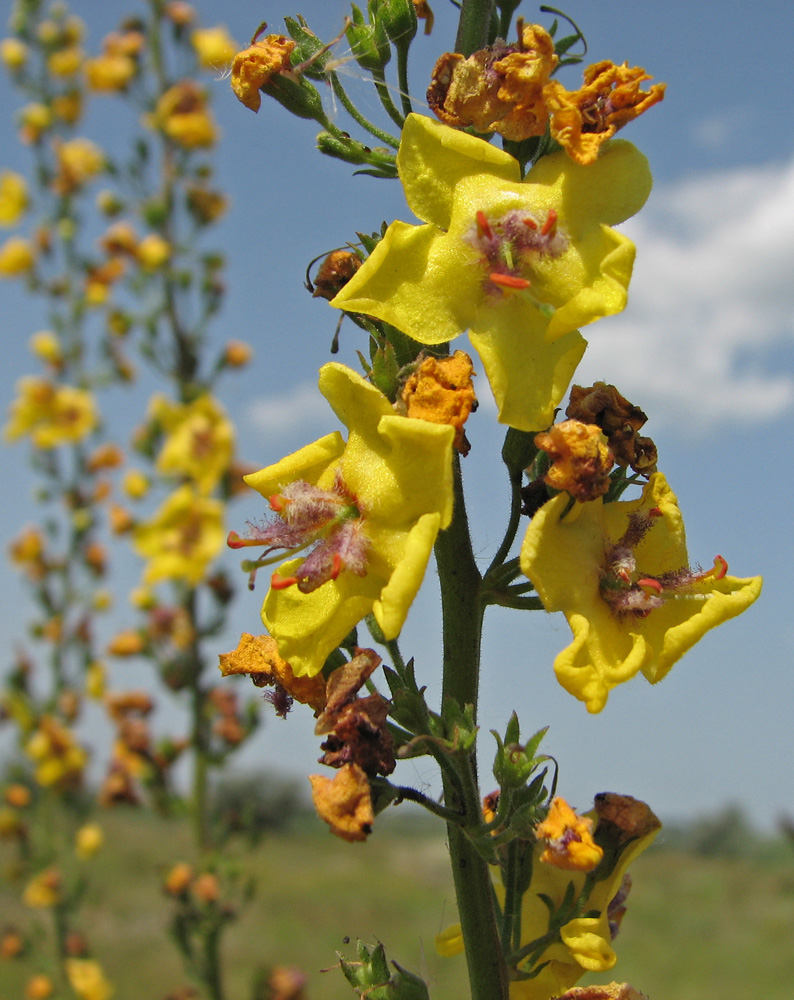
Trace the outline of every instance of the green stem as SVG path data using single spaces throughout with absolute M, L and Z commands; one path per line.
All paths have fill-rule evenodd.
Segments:
M 443 618 L 443 699 L 454 698 L 461 707 L 470 704 L 476 709 L 477 702 L 483 609 L 479 591 L 481 579 L 472 550 L 462 486 L 459 459 L 456 455 L 454 462 L 454 501 L 452 521 L 446 531 L 440 533 L 435 549 L 441 587 Z M 472 1000 L 506 1000 L 508 993 L 507 971 L 500 942 L 488 865 L 460 825 L 450 823 L 447 828 L 450 856 L 468 967 Z M 473 752 L 460 769 L 464 782 L 463 789 L 444 774 L 445 801 L 448 808 L 465 811 L 467 825 L 481 825 L 480 806 L 476 780 L 476 760 Z
M 401 44 L 397 44 L 397 51 L 398 84 L 400 92 L 401 103 L 404 114 L 408 116 L 413 110 L 411 102 L 408 81 L 408 65 L 409 45 Z
M 399 139 L 382 130 L 365 118 L 352 102 L 339 79 L 337 73 L 330 73 L 329 77 L 333 92 L 347 112 L 358 124 L 379 140 L 396 149 L 399 147 Z
M 404 118 L 400 113 L 392 100 L 384 74 L 382 70 L 372 70 L 373 80 L 380 100 L 384 108 L 394 123 L 402 130 L 404 123 Z
M 490 26 L 494 4 L 492 0 L 463 0 L 456 40 L 456 51 L 467 57 L 474 52 L 487 46 L 489 39 Z

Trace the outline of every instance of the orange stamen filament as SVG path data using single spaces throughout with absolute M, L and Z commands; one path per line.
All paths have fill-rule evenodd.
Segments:
M 477 226 L 478 234 L 481 238 L 484 236 L 491 239 L 493 235 L 486 215 L 481 210 L 477 210 L 475 217 Z
M 516 276 L 502 274 L 494 272 L 489 275 L 490 279 L 494 284 L 507 291 L 516 290 L 527 290 L 531 285 L 530 281 Z
M 541 230 L 541 234 L 545 236 L 550 234 L 556 226 L 558 217 L 557 212 L 553 209 L 549 209 L 547 217 Z
M 236 549 L 246 547 L 261 546 L 262 544 L 261 540 L 255 539 L 250 539 L 242 538 L 236 531 L 232 530 L 228 534 L 226 543 L 229 548 Z
M 268 502 L 271 510 L 278 513 L 284 510 L 289 502 L 286 498 L 277 494 L 268 498 Z

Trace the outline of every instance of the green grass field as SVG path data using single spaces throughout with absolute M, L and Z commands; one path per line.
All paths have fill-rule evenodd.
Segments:
M 228 1000 L 249 1000 L 251 978 L 259 965 L 297 964 L 310 976 L 306 1000 L 330 1000 L 353 995 L 338 970 L 320 971 L 335 964 L 337 949 L 353 954 L 343 939 L 383 940 L 389 956 L 429 979 L 432 1000 L 462 1000 L 467 994 L 463 958 L 442 960 L 434 952 L 434 935 L 456 917 L 443 842 L 433 828 L 406 836 L 402 825 L 382 821 L 367 844 L 346 844 L 332 837 L 318 821 L 305 821 L 298 832 L 265 837 L 256 849 L 237 848 L 242 867 L 256 877 L 258 892 L 226 936 L 224 949 Z M 592 981 L 627 980 L 656 1000 L 791 1000 L 794 995 L 794 852 L 782 842 L 774 856 L 703 857 L 668 847 L 653 848 L 633 867 L 634 886 L 617 946 L 619 961 L 615 970 Z M 187 981 L 177 952 L 166 936 L 169 903 L 160 890 L 161 877 L 175 861 L 190 857 L 188 829 L 184 820 L 163 821 L 136 812 L 113 812 L 104 817 L 107 845 L 92 863 L 92 884 L 82 914 L 94 951 L 117 987 L 116 1000 L 159 1000 Z M 0 962 L 0 1000 L 22 1000 L 29 967 L 23 962 Z M 32 912 L 21 907 L 6 882 L 0 882 L 0 925 L 29 923 Z

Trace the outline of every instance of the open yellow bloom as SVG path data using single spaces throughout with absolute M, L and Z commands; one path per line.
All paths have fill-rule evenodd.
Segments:
M 283 516 L 235 543 L 289 550 L 316 544 L 306 559 L 292 559 L 278 569 L 262 608 L 263 621 L 296 676 L 318 674 L 328 656 L 359 621 L 372 610 L 387 640 L 397 637 L 420 585 L 438 532 L 449 524 L 452 511 L 452 459 L 453 427 L 398 415 L 384 395 L 352 370 L 333 362 L 322 367 L 318 387 L 349 431 L 347 443 L 338 432 L 326 436 L 271 466 L 244 478 L 247 483 L 270 500 L 271 508 Z
M 216 557 L 224 543 L 223 522 L 223 505 L 218 501 L 199 496 L 191 486 L 185 485 L 174 492 L 161 506 L 151 520 L 139 524 L 133 531 L 134 547 L 139 554 L 148 559 L 144 575 L 144 584 L 150 584 L 167 579 L 181 579 L 193 585 L 200 583 L 210 562 Z
M 0 175 L 0 226 L 6 227 L 15 225 L 19 220 L 27 208 L 28 200 L 27 186 L 24 178 L 19 174 L 9 171 L 3 171 Z
M 32 244 L 25 238 L 18 236 L 12 236 L 0 246 L 0 277 L 16 277 L 31 271 L 35 263 L 35 253 Z
M 74 192 L 104 169 L 105 165 L 105 155 L 95 143 L 85 138 L 79 137 L 60 144 L 56 150 L 58 171 L 52 185 L 57 193 L 63 195 Z
M 64 965 L 67 978 L 72 989 L 80 1000 L 110 1000 L 114 992 L 114 988 L 106 978 L 100 964 L 93 959 L 75 958 L 66 958 Z
M 0 40 L 0 59 L 7 69 L 14 71 L 21 69 L 27 61 L 29 53 L 28 47 L 20 40 L 14 37 L 10 37 Z
M 601 498 L 575 506 L 565 514 L 570 499 L 563 493 L 544 505 L 532 519 L 521 550 L 521 569 L 532 581 L 547 611 L 564 611 L 575 640 L 555 658 L 555 674 L 564 688 L 584 702 L 590 713 L 603 709 L 610 690 L 641 671 L 652 684 L 662 679 L 676 661 L 710 629 L 741 613 L 759 597 L 762 577 L 740 579 L 726 575 L 727 563 L 717 556 L 714 570 L 702 574 L 689 569 L 683 522 L 675 496 L 662 475 L 655 472 L 638 500 L 605 504 Z
M 137 64 L 133 58 L 123 52 L 106 52 L 85 62 L 85 68 L 86 82 L 90 90 L 97 92 L 111 93 L 125 90 L 137 72 Z
M 188 476 L 202 495 L 209 494 L 229 468 L 234 454 L 234 429 L 219 403 L 211 395 L 202 395 L 191 403 L 177 404 L 159 395 L 153 399 L 149 409 L 150 416 L 159 423 L 167 437 L 157 459 L 157 468 L 162 474 Z
M 36 764 L 35 779 L 41 786 L 64 785 L 71 786 L 79 783 L 84 769 L 87 763 L 87 753 L 77 742 L 71 731 L 52 716 L 43 716 L 39 721 L 38 727 L 25 745 L 25 752 Z
M 72 45 L 52 53 L 47 60 L 47 67 L 50 73 L 55 76 L 64 77 L 71 76 L 79 70 L 83 62 L 84 54 L 82 49 L 77 45 Z
M 75 841 L 75 850 L 77 855 L 82 859 L 88 859 L 94 856 L 101 848 L 104 842 L 104 834 L 102 829 L 97 823 L 90 823 L 84 825 L 77 830 Z
M 237 51 L 237 46 L 223 25 L 211 28 L 193 30 L 191 34 L 191 42 L 198 58 L 199 64 L 205 69 L 221 70 L 233 59 Z
M 213 145 L 217 137 L 215 125 L 207 104 L 206 93 L 194 81 L 187 79 L 175 84 L 162 94 L 157 104 L 153 115 L 145 119 L 146 123 L 161 130 L 175 143 L 185 148 L 201 148 Z
M 414 226 L 395 221 L 365 263 L 335 297 L 331 305 L 388 322 L 426 345 L 447 342 L 468 328 L 494 392 L 501 421 L 523 430 L 539 430 L 548 426 L 586 346 L 576 328 L 624 309 L 634 257 L 634 244 L 609 226 L 624 221 L 642 207 L 652 186 L 646 158 L 629 143 L 612 142 L 593 165 L 583 169 L 561 152 L 542 158 L 522 180 L 518 161 L 486 142 L 416 114 L 406 118 L 397 164 L 409 206 L 426 225 Z
M 40 872 L 29 881 L 23 893 L 23 903 L 32 908 L 49 908 L 54 906 L 61 900 L 62 878 L 57 868 L 51 867 Z
M 134 250 L 138 261 L 145 270 L 151 271 L 163 266 L 169 259 L 171 255 L 171 244 L 158 234 L 152 232 L 142 239 Z
M 45 379 L 30 376 L 21 378 L 17 385 L 18 397 L 10 406 L 10 419 L 2 431 L 7 441 L 14 441 L 29 434 L 35 446 L 44 449 L 52 448 L 64 443 L 82 440 L 96 427 L 98 421 L 94 398 L 89 392 L 65 385 L 54 385 Z

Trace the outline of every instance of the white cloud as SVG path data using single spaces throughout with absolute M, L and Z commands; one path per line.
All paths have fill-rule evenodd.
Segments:
M 713 430 L 715 425 L 756 423 L 779 417 L 794 406 L 794 165 L 790 164 L 739 169 L 695 177 L 655 191 L 650 205 L 623 229 L 637 243 L 637 259 L 626 312 L 583 331 L 591 343 L 576 381 L 605 378 L 658 419 L 662 418 L 695 431 Z
M 323 422 L 328 423 L 329 405 L 317 388 L 316 382 L 302 383 L 280 395 L 270 395 L 266 398 L 257 400 L 249 405 L 246 412 L 246 422 L 255 429 L 269 435 L 282 435 Z

